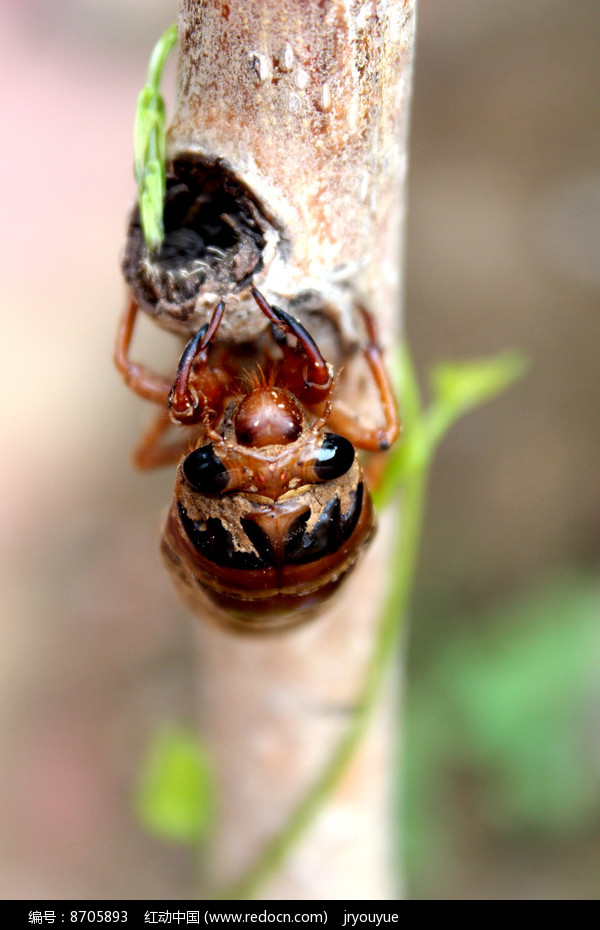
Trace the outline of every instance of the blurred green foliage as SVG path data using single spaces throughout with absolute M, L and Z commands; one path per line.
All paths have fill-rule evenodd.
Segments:
M 197 733 L 185 729 L 181 723 L 163 728 L 155 733 L 142 766 L 135 799 L 136 812 L 141 823 L 153 835 L 176 843 L 195 844 L 210 830 L 215 806 L 215 788 L 212 768 L 209 757 Z
M 600 704 L 600 606 L 597 580 L 578 575 L 549 580 L 546 584 L 505 605 L 493 607 L 480 616 L 448 619 L 449 637 L 432 642 L 429 657 L 407 693 L 403 829 L 407 866 L 415 878 L 424 873 L 431 879 L 457 847 L 464 820 L 452 807 L 458 781 L 463 780 L 458 806 L 466 802 L 475 819 L 492 834 L 541 842 L 570 837 L 600 818 L 600 747 L 598 719 Z

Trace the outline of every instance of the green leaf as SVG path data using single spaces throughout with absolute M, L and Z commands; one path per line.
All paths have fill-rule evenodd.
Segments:
M 171 726 L 160 731 L 155 735 L 142 768 L 135 799 L 136 812 L 141 823 L 149 833 L 173 842 L 194 844 L 209 831 L 213 818 L 215 791 L 215 781 L 208 755 L 197 735 L 179 726 Z
M 406 346 L 403 353 L 397 361 L 394 381 L 399 384 L 402 401 L 403 435 L 390 453 L 380 485 L 372 495 L 377 508 L 384 507 L 410 475 L 425 474 L 441 440 L 453 423 L 465 413 L 500 393 L 523 374 L 527 367 L 526 359 L 520 351 L 509 351 L 490 358 L 462 363 L 447 363 L 439 365 L 432 371 L 433 400 L 424 411 L 413 365 Z
M 459 363 L 443 363 L 435 367 L 430 375 L 433 391 L 433 399 L 428 412 L 427 430 L 432 451 L 455 421 L 470 410 L 494 398 L 525 373 L 528 364 L 523 353 L 516 350 L 510 350 L 488 358 Z

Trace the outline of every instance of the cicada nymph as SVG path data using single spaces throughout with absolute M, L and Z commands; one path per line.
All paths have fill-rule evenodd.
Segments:
M 134 391 L 162 405 L 157 419 L 136 452 L 136 463 L 143 469 L 178 461 L 173 498 L 163 531 L 162 552 L 166 563 L 187 604 L 198 614 L 207 614 L 207 601 L 217 608 L 223 623 L 248 630 L 266 630 L 293 625 L 308 616 L 338 588 L 369 542 L 375 527 L 373 506 L 356 450 L 384 451 L 397 439 L 400 429 L 394 395 L 384 368 L 372 317 L 363 309 L 365 340 L 363 351 L 377 389 L 383 414 L 383 425 L 375 428 L 360 421 L 334 400 L 335 373 L 304 326 L 289 314 L 272 305 L 253 287 L 252 298 L 271 323 L 268 339 L 253 352 L 217 339 L 225 301 L 218 302 L 211 319 L 186 343 L 173 384 L 128 359 L 137 306 L 132 300 L 121 327 L 116 356 L 117 366 Z M 171 421 L 185 428 L 180 442 L 168 445 L 163 438 Z

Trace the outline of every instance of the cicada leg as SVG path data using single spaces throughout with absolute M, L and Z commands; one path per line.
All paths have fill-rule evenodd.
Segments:
M 165 442 L 164 437 L 167 431 L 172 424 L 167 408 L 163 407 L 152 421 L 133 452 L 133 462 L 136 468 L 144 471 L 177 463 L 185 453 L 189 451 L 193 443 L 193 436 L 189 429 L 185 431 L 185 435 L 171 442 Z
M 226 306 L 224 300 L 220 300 L 215 309 L 210 321 L 192 336 L 185 347 L 179 362 L 175 379 L 168 396 L 168 405 L 172 419 L 181 423 L 197 422 L 204 415 L 200 407 L 200 396 L 202 392 L 202 373 L 208 376 L 207 363 L 207 349 L 218 329 Z
M 142 365 L 130 360 L 129 354 L 134 328 L 139 307 L 135 300 L 132 296 L 119 325 L 115 349 L 114 360 L 117 368 L 122 375 L 127 385 L 138 394 L 146 399 L 162 405 L 166 404 L 171 385 L 167 379 Z
M 342 403 L 334 404 L 329 417 L 329 426 L 350 440 L 355 447 L 367 451 L 385 451 L 394 443 L 401 433 L 401 425 L 394 390 L 390 379 L 383 362 L 382 352 L 377 339 L 377 332 L 373 317 L 364 307 L 358 307 L 365 322 L 367 341 L 362 350 L 376 386 L 379 396 L 384 418 L 384 426 L 372 426 L 363 422 Z
M 298 349 L 294 350 L 277 340 L 284 355 L 282 369 L 285 373 L 287 385 L 308 407 L 328 400 L 332 392 L 333 384 L 333 370 L 326 362 L 314 340 L 302 324 L 289 314 L 277 307 L 271 305 L 256 288 L 252 287 L 251 292 L 259 308 L 264 314 L 279 330 L 296 338 L 300 352 L 301 358 L 298 357 Z M 299 361 L 302 365 L 302 371 L 300 371 Z

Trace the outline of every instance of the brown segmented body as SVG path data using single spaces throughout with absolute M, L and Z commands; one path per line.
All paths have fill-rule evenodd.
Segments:
M 178 467 L 174 495 L 163 532 L 162 553 L 180 591 L 196 613 L 203 607 L 207 596 L 226 613 L 227 623 L 247 629 L 264 630 L 287 626 L 307 617 L 336 590 L 367 544 L 375 528 L 374 513 L 361 468 L 355 457 L 345 474 L 323 483 L 308 462 L 309 455 L 316 460 L 326 434 L 322 428 L 315 435 L 307 424 L 293 443 L 263 447 L 259 458 L 247 459 L 247 449 L 224 438 L 211 444 L 217 459 L 224 463 L 245 460 L 246 475 L 232 475 L 233 482 L 245 481 L 245 488 L 253 488 L 265 474 L 271 480 L 261 494 L 247 489 L 214 495 L 198 493 L 186 479 L 182 465 Z M 299 486 L 289 489 L 298 480 Z

